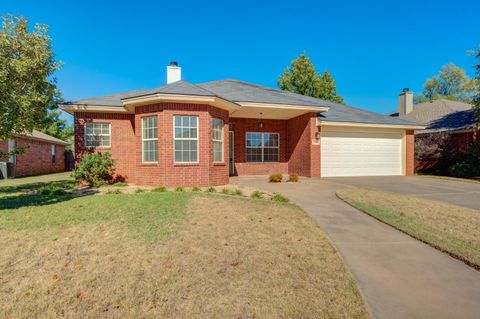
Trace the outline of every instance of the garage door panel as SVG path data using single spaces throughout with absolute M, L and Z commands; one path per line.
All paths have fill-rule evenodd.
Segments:
M 322 132 L 321 147 L 321 176 L 370 176 L 393 175 L 402 175 L 402 134 L 398 133 L 354 132 Z

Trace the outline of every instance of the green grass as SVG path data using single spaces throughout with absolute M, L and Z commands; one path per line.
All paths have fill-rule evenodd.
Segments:
M 115 183 L 111 186 L 120 187 L 124 187 L 128 186 L 128 183 L 126 182 L 117 182 Z
M 379 220 L 396 228 L 454 257 L 463 261 L 469 265 L 480 270 L 480 237 L 478 236 L 480 227 L 480 210 L 474 210 L 449 204 L 402 195 L 367 189 L 345 189 L 336 192 L 339 197 L 356 208 L 374 217 Z
M 251 193 L 250 197 L 254 199 L 262 199 L 264 195 L 262 192 L 258 191 L 255 191 Z
M 271 197 L 272 202 L 273 201 L 285 203 L 287 203 L 291 201 L 286 197 L 280 194 L 276 193 Z
M 0 211 L 0 229 L 15 230 L 42 229 L 80 224 L 80 223 L 95 224 L 109 222 L 125 226 L 135 235 L 141 235 L 147 239 L 155 239 L 164 237 L 173 233 L 175 226 L 180 224 L 185 219 L 185 207 L 190 195 L 186 193 L 165 192 L 167 193 L 144 193 L 132 195 L 119 194 L 88 196 L 74 198 L 70 197 L 68 201 L 51 201 L 48 205 L 36 206 L 26 206 L 15 209 L 7 209 Z M 38 197 L 36 194 L 29 197 Z

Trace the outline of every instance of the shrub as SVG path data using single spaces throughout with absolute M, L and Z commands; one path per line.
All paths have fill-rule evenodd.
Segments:
M 278 183 L 282 182 L 283 178 L 283 175 L 280 173 L 274 173 L 269 176 L 269 182 L 272 183 Z
M 222 193 L 228 195 L 233 194 L 230 189 L 226 188 L 223 188 L 222 191 Z
M 210 187 L 205 191 L 211 193 L 217 192 L 216 191 L 216 189 L 214 187 Z
M 86 156 L 82 159 L 73 174 L 74 177 L 77 182 L 81 181 L 86 183 L 91 186 L 98 187 L 112 181 L 115 170 L 114 165 L 115 163 L 113 159 L 111 159 L 111 154 L 107 152 L 108 153 L 93 153 Z
M 241 196 L 243 195 L 243 193 L 241 189 L 235 189 L 232 194 L 234 195 Z
M 291 182 L 297 182 L 299 181 L 299 177 L 298 174 L 294 173 L 290 173 L 292 174 L 289 174 L 289 177 L 288 181 Z
M 194 192 L 198 192 L 202 190 L 198 187 L 193 187 L 192 190 Z
M 259 199 L 263 198 L 263 193 L 259 191 L 255 191 L 251 193 L 250 197 L 254 199 Z
M 166 187 L 159 187 L 152 189 L 152 192 L 165 192 L 167 191 Z
M 141 188 L 137 188 L 135 191 L 135 193 L 141 193 L 145 192 L 145 190 Z
M 112 186 L 119 187 L 124 187 L 128 186 L 128 183 L 124 182 L 117 182 L 111 185 L 114 185 Z
M 473 176 L 472 173 L 472 168 L 470 164 L 462 161 L 453 164 L 449 166 L 448 170 L 448 174 L 451 176 L 463 178 L 465 177 L 469 177 Z
M 175 187 L 175 192 L 184 192 L 184 188 L 182 187 L 177 187 L 176 189 Z
M 272 202 L 273 201 L 274 201 L 286 203 L 290 201 L 288 198 L 280 194 L 277 193 L 275 194 L 271 197 Z
M 116 189 L 114 190 L 110 190 L 105 193 L 109 195 L 116 194 L 122 194 L 122 191 L 120 189 Z
M 42 195 L 53 196 L 63 195 L 66 194 L 65 190 L 62 188 L 58 186 L 54 185 L 47 185 L 40 187 L 37 189 L 37 193 Z

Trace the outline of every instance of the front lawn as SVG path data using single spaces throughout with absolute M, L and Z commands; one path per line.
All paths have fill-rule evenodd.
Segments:
M 77 197 L 69 194 L 56 196 L 32 193 L 31 187 L 1 192 L 0 202 L 6 209 L 0 210 L 0 309 L 0 318 L 52 318 L 59 317 L 82 318 L 341 318 L 368 318 L 363 301 L 353 280 L 329 240 L 315 222 L 296 206 L 262 199 L 255 200 L 227 195 L 198 192 L 146 192 L 135 194 L 94 195 Z M 9 201 L 17 201 L 17 205 L 9 205 Z M 18 196 L 24 196 L 19 205 Z
M 336 191 L 339 197 L 360 210 L 394 227 L 459 259 L 480 270 L 480 211 L 461 207 L 445 203 L 368 189 L 353 188 Z

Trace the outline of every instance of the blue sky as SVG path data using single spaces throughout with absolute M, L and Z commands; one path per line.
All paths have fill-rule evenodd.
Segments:
M 193 83 L 229 78 L 234 78 L 273 87 L 285 67 L 305 49 L 320 73 L 328 68 L 336 80 L 338 93 L 344 97 L 347 104 L 383 113 L 396 109 L 398 92 L 405 86 L 419 93 L 425 79 L 436 74 L 442 65 L 451 62 L 463 67 L 472 77 L 474 60 L 466 52 L 480 45 L 480 25 L 478 21 L 480 1 L 283 1 L 96 1 L 0 0 L 0 12 L 26 16 L 33 23 L 44 23 L 49 25 L 55 53 L 65 65 L 58 74 L 59 86 L 66 100 L 82 98 L 162 85 L 166 80 L 165 68 L 169 61 L 177 60 L 182 68 L 184 79 Z

